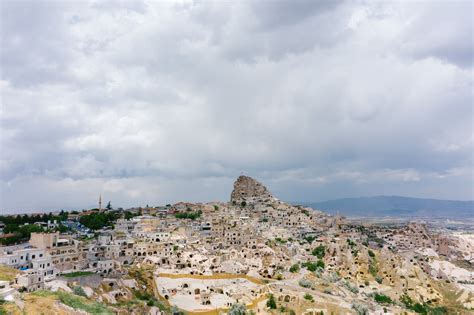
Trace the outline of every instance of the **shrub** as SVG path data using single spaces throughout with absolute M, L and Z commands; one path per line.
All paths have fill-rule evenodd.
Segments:
M 392 304 L 393 302 L 390 297 L 387 296 L 382 294 L 376 293 L 374 296 L 374 300 L 379 303 L 384 304 Z
M 312 255 L 318 257 L 320 259 L 322 259 L 325 255 L 325 250 L 326 250 L 324 245 L 319 245 L 319 246 L 314 249 L 313 248 Z
M 266 304 L 266 306 L 270 308 L 271 309 L 276 309 L 277 307 L 275 299 L 273 294 L 270 294 Z
M 175 217 L 178 219 L 188 219 L 195 220 L 201 216 L 203 211 L 199 210 L 195 212 L 189 212 L 192 209 L 188 208 L 187 210 L 188 212 L 180 212 L 175 214 Z
M 305 278 L 302 279 L 298 282 L 301 287 L 307 288 L 311 288 L 312 286 L 312 282 L 307 279 L 303 279 Z
M 303 263 L 303 267 L 307 268 L 308 271 L 312 271 L 313 272 L 317 270 L 317 264 L 312 262 L 305 262 L 307 263 Z
M 377 283 L 382 284 L 383 280 L 384 279 L 380 276 L 376 276 L 375 279 Z
M 312 302 L 314 301 L 314 299 L 312 295 L 308 293 L 307 292 L 304 296 L 304 300 L 305 299 Z
M 295 273 L 299 271 L 300 269 L 299 264 L 295 264 L 291 266 L 289 270 L 291 273 Z
M 405 294 L 400 297 L 400 301 L 404 304 L 406 308 L 420 314 L 448 314 L 448 310 L 444 307 L 431 307 L 428 305 L 419 303 L 415 303 L 407 294 Z
M 369 273 L 375 277 L 376 275 L 377 277 L 378 268 L 376 264 L 375 260 L 371 260 L 369 263 L 369 265 L 368 269 Z
M 316 264 L 316 267 L 319 268 L 324 269 L 325 267 L 325 263 L 320 259 L 319 259 Z
M 356 286 L 352 286 L 346 279 L 343 283 L 344 287 L 350 291 L 350 292 L 354 293 L 358 293 L 359 291 L 357 287 Z
M 336 272 L 331 272 L 327 277 L 327 281 L 328 281 L 332 283 L 334 283 L 340 280 L 341 279 L 338 273 Z
M 231 315 L 245 315 L 247 314 L 247 310 L 245 305 L 240 303 L 236 303 L 231 306 L 231 307 L 228 314 Z
M 369 249 L 368 251 L 368 255 L 373 258 L 375 257 L 375 255 L 373 251 Z
M 362 303 L 358 302 L 354 302 L 352 305 L 352 307 L 356 312 L 359 315 L 369 315 L 368 306 Z
M 287 241 L 281 238 L 277 237 L 276 239 L 275 237 L 275 241 L 282 244 L 285 244 Z

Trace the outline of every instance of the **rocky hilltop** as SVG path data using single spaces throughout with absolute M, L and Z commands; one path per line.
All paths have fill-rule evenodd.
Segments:
M 244 175 L 238 177 L 234 183 L 234 187 L 231 196 L 231 203 L 240 203 L 243 201 L 263 201 L 267 199 L 272 199 L 273 197 L 272 195 L 263 184 L 252 178 L 248 176 L 242 176 Z

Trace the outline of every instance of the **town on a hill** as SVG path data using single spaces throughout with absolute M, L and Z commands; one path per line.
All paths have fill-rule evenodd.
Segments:
M 332 215 L 308 207 L 292 205 L 279 200 L 260 182 L 247 176 L 241 176 L 235 181 L 229 202 L 194 203 L 180 202 L 172 205 L 127 209 L 113 209 L 112 204 L 88 211 L 1 217 L 0 278 L 1 314 L 235 314 L 472 314 L 474 307 L 474 234 L 433 230 L 423 224 L 413 222 L 395 226 L 364 222 L 354 223 L 339 215 Z

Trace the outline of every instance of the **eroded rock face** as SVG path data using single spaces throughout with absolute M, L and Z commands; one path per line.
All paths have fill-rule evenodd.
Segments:
M 237 180 L 234 183 L 234 188 L 231 194 L 231 202 L 239 203 L 243 201 L 263 201 L 270 198 L 273 198 L 272 194 L 269 192 L 265 186 L 256 180 L 250 177 L 246 176 L 239 176 Z

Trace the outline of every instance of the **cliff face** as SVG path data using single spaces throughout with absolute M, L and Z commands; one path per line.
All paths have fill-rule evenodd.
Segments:
M 234 188 L 231 194 L 231 202 L 239 203 L 243 201 L 252 201 L 259 200 L 263 201 L 266 199 L 273 198 L 272 194 L 269 192 L 265 186 L 256 180 L 250 177 L 246 176 L 239 176 L 234 183 Z

